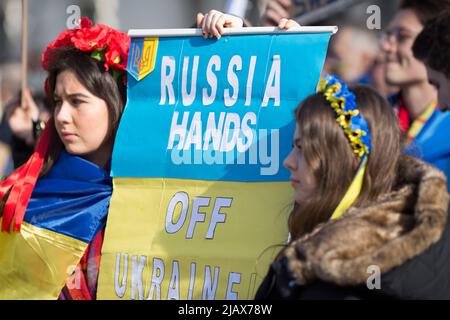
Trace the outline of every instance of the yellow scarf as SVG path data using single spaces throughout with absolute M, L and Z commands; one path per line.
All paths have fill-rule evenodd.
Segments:
M 331 220 L 337 219 L 343 215 L 345 211 L 347 211 L 354 203 L 358 197 L 361 191 L 363 183 L 365 170 L 367 163 L 367 155 L 362 159 L 358 169 L 353 180 L 344 197 L 339 204 L 331 217 Z

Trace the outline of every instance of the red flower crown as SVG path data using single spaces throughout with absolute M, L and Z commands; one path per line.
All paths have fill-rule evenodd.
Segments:
M 104 63 L 105 70 L 108 71 L 112 66 L 114 77 L 118 76 L 120 71 L 126 71 L 128 55 L 130 44 L 130 39 L 127 34 L 116 30 L 103 24 L 99 24 L 92 26 L 92 22 L 88 18 L 82 17 L 79 29 L 69 29 L 62 32 L 55 41 L 51 42 L 42 54 L 42 68 L 47 71 L 52 61 L 52 54 L 54 49 L 62 47 L 74 47 L 84 52 L 91 52 L 91 57 L 96 60 Z

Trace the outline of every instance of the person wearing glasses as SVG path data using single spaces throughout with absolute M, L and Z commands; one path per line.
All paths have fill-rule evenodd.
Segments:
M 381 47 L 386 57 L 385 72 L 387 84 L 400 87 L 400 92 L 394 102 L 398 115 L 401 128 L 406 135 L 407 143 L 406 152 L 418 157 L 444 171 L 448 178 L 450 175 L 450 140 L 446 139 L 450 132 L 450 114 L 443 114 L 438 107 L 437 90 L 428 80 L 426 67 L 423 62 L 414 57 L 412 48 L 415 40 L 424 27 L 426 23 L 450 7 L 450 0 L 405 0 L 400 3 L 400 8 L 381 37 Z

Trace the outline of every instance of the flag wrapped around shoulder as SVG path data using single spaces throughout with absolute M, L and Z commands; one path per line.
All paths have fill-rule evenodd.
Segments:
M 58 160 L 46 176 L 37 180 L 45 155 L 51 127 L 48 126 L 36 151 L 27 163 L 5 181 L 2 187 L 3 196 L 8 197 L 1 222 L 4 228 L 0 235 L 0 299 L 57 299 L 68 277 L 72 274 L 90 242 L 99 231 L 104 228 L 112 187 L 109 174 L 97 166 L 79 157 L 70 155 L 63 150 Z M 12 199 L 13 191 L 18 194 Z
M 39 177 L 43 165 L 52 139 L 58 137 L 52 119 L 43 134 L 36 150 L 26 164 L 17 170 L 0 185 L 0 198 L 4 204 L 2 210 L 0 240 L 0 299 L 56 299 L 68 278 L 73 272 L 89 244 L 98 232 L 104 228 L 112 189 L 112 182 L 108 172 L 94 164 L 63 150 L 50 171 L 43 177 Z M 42 55 L 42 68 L 50 73 L 51 66 L 58 58 L 58 49 L 70 47 L 85 53 L 97 62 L 100 69 L 110 73 L 118 81 L 123 79 L 129 48 L 129 39 L 126 34 L 102 24 L 93 25 L 89 19 L 82 17 L 79 28 L 65 30 L 52 42 L 48 45 Z M 51 94 L 48 77 L 45 86 L 47 96 Z

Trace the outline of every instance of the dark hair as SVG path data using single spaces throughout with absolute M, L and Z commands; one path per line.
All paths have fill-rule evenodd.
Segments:
M 115 136 L 117 129 L 126 101 L 126 87 L 124 83 L 125 74 L 120 75 L 118 79 L 114 79 L 113 75 L 106 71 L 103 62 L 98 62 L 91 58 L 90 53 L 83 52 L 73 47 L 64 47 L 56 49 L 52 54 L 52 62 L 49 66 L 48 73 L 48 84 L 47 93 L 50 104 L 50 112 L 53 114 L 55 106 L 54 92 L 56 85 L 57 76 L 62 72 L 68 70 L 73 72 L 82 85 L 86 87 L 89 92 L 105 101 L 108 108 L 112 130 L 111 134 Z M 41 176 L 46 174 L 57 160 L 63 145 L 53 125 L 52 130 L 50 145 L 47 157 L 41 172 Z M 55 121 L 52 117 L 50 121 Z
M 450 0 L 403 0 L 400 4 L 400 9 L 409 9 L 413 10 L 419 19 L 423 26 L 429 21 L 450 8 Z
M 317 188 L 313 195 L 303 203 L 295 204 L 294 209 L 289 218 L 289 230 L 293 240 L 311 231 L 319 224 L 328 220 L 344 196 L 356 173 L 359 161 L 352 149 L 342 128 L 337 124 L 335 113 L 322 93 L 316 93 L 305 99 L 296 110 L 296 119 L 299 126 L 302 138 L 302 148 L 306 162 L 312 171 L 317 183 Z M 372 88 L 367 86 L 354 86 L 349 89 L 355 94 L 358 107 L 361 113 L 368 123 L 371 135 L 372 150 L 369 156 L 361 192 L 354 206 L 360 206 L 376 199 L 381 195 L 391 190 L 395 180 L 395 176 L 401 151 L 401 136 L 397 118 L 392 108 L 386 100 Z
M 417 37 L 413 46 L 413 52 L 416 59 L 420 60 L 433 69 L 444 73 L 448 79 L 450 76 L 450 11 L 446 11 L 445 13 L 431 20 L 425 25 L 423 30 Z

